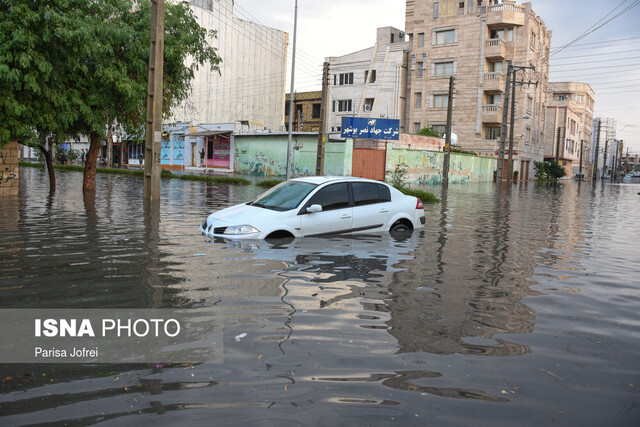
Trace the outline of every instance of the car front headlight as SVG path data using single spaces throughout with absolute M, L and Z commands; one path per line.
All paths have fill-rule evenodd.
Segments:
M 225 230 L 224 234 L 229 235 L 242 235 L 246 234 L 259 233 L 259 230 L 254 227 L 250 225 L 238 225 L 236 226 L 230 226 Z
M 205 230 L 206 230 L 206 229 L 208 225 L 208 215 L 204 220 L 202 224 L 201 225 L 202 229 Z

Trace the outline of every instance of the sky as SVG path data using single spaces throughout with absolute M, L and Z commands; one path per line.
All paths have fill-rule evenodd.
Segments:
M 623 139 L 631 154 L 640 153 L 640 0 L 532 0 L 533 11 L 544 20 L 548 30 L 552 31 L 551 82 L 576 81 L 589 83 L 596 93 L 594 117 L 609 117 L 617 120 L 617 139 Z M 330 56 L 339 56 L 374 46 L 377 27 L 391 26 L 401 29 L 405 26 L 405 0 L 298 0 L 298 12 L 296 48 L 295 92 L 319 90 L 324 59 Z M 292 48 L 295 0 L 235 0 L 235 16 L 290 33 L 290 53 Z M 555 51 L 582 36 L 580 40 L 560 51 Z M 631 8 L 610 22 L 606 22 L 629 7 Z M 291 72 L 291 54 L 287 71 Z M 287 92 L 291 89 L 287 82 Z

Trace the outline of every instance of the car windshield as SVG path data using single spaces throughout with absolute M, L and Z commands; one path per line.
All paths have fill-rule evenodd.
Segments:
M 296 208 L 302 201 L 317 185 L 311 183 L 287 181 L 279 184 L 263 194 L 250 205 L 280 211 L 290 210 Z

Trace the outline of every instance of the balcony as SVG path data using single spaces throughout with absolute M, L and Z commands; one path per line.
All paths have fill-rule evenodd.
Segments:
M 482 105 L 482 123 L 489 124 L 502 124 L 502 113 L 503 109 L 502 106 L 496 105 Z
M 485 58 L 489 60 L 496 60 L 505 59 L 506 51 L 506 42 L 502 39 L 489 39 L 485 41 Z
M 505 3 L 487 6 L 487 25 L 492 26 L 499 26 L 503 27 L 510 26 L 523 26 L 525 22 L 526 8 L 520 5 L 516 5 L 515 2 L 505 1 Z
M 505 73 L 501 72 L 490 72 L 484 74 L 484 90 L 488 92 L 504 92 L 506 85 L 506 77 Z

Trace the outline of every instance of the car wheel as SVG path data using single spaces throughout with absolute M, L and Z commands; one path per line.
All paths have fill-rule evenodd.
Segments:
M 396 223 L 390 228 L 390 232 L 395 233 L 406 233 L 411 231 L 412 230 L 407 224 L 403 223 Z

